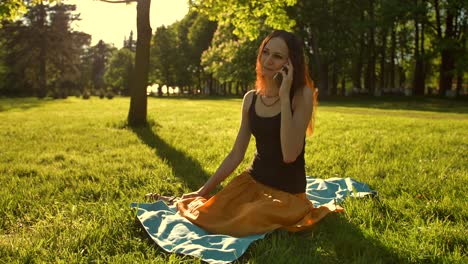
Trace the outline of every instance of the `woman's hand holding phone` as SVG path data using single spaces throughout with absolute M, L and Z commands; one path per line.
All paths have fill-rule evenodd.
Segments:
M 275 73 L 274 79 L 277 80 L 277 83 L 279 87 L 279 96 L 283 98 L 289 98 L 290 90 L 292 85 L 293 67 L 290 59 L 288 57 L 288 63 L 284 65 L 283 66 L 280 71 L 276 74 Z

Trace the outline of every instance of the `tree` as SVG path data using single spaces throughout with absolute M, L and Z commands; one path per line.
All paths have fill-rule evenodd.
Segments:
M 367 8 L 362 8 L 352 1 L 328 1 L 324 0 L 312 1 L 300 0 L 294 7 L 290 15 L 296 19 L 297 26 L 295 30 L 304 40 L 306 53 L 310 59 L 309 66 L 312 72 L 312 78 L 316 80 L 320 96 L 335 95 L 337 92 L 337 86 L 340 79 L 342 83 L 346 76 L 350 76 L 354 83 L 354 87 L 361 88 L 361 79 L 363 71 L 365 55 L 364 50 L 366 43 L 366 35 L 367 25 L 365 21 L 364 12 Z
M 1 32 L 5 49 L 4 54 L 4 64 L 7 69 L 4 76 L 6 85 L 15 90 L 15 94 L 30 95 L 35 94 L 40 97 L 44 97 L 54 89 L 61 96 L 65 96 L 63 86 L 71 86 L 79 80 L 80 73 L 78 69 L 80 64 L 80 57 L 85 46 L 89 45 L 90 36 L 86 33 L 71 31 L 70 26 L 71 22 L 78 19 L 78 15 L 74 15 L 75 6 L 59 4 L 51 5 L 40 4 L 29 6 L 24 18 L 15 22 L 4 22 Z
M 39 50 L 38 60 L 38 66 L 39 70 L 37 82 L 39 86 L 37 90 L 38 90 L 38 97 L 41 98 L 45 97 L 47 94 L 47 84 L 46 59 L 48 48 L 48 33 L 46 26 L 46 20 L 47 12 L 46 7 L 41 1 L 36 8 L 32 8 L 28 14 L 30 15 L 29 18 L 31 25 L 35 30 L 31 31 L 32 36 L 38 39 L 37 40 L 38 45 L 37 46 Z
M 188 88 L 193 92 L 195 86 L 201 87 L 201 83 L 203 76 L 203 69 L 200 63 L 202 52 L 208 48 L 215 29 L 216 23 L 209 21 L 206 16 L 196 12 L 190 11 L 183 19 L 172 24 L 167 27 L 163 26 L 156 29 L 152 42 L 151 48 L 150 79 L 151 83 L 159 83 L 158 94 L 162 96 L 161 85 L 176 86 L 181 90 Z
M 0 85 L 1 86 L 2 94 L 11 95 L 31 95 L 33 91 L 32 87 L 26 78 L 26 74 L 28 65 L 28 59 L 31 55 L 26 51 L 30 50 L 26 44 L 31 43 L 28 40 L 27 27 L 20 21 L 13 22 L 7 21 L 3 21 L 0 31 L 0 39 L 2 54 L 2 73 Z
M 441 61 L 439 71 L 439 95 L 444 96 L 446 91 L 452 89 L 452 85 L 456 69 L 457 61 L 467 57 L 462 55 L 466 53 L 466 45 L 467 23 L 468 5 L 466 1 L 456 0 L 433 0 L 434 9 L 436 20 L 436 24 L 435 28 L 436 34 L 436 43 L 441 56 Z M 462 63 L 457 64 L 462 66 Z
M 104 41 L 100 40 L 95 46 L 91 47 L 92 59 L 92 68 L 91 72 L 92 76 L 91 78 L 93 83 L 94 89 L 102 92 L 102 89 L 104 89 L 104 74 L 105 74 L 108 61 L 116 50 L 113 46 L 104 42 Z
M 27 7 L 29 3 L 29 5 L 44 4 L 42 0 L 31 0 L 27 1 L 23 0 L 6 0 L 1 2 L 0 3 L 0 21 L 3 20 L 8 20 L 10 21 L 15 19 L 19 17 L 27 11 Z M 57 1 L 58 0 L 49 0 L 48 3 L 53 3 Z M 1 28 L 1 23 L 0 26 Z
M 208 15 L 210 20 L 215 20 L 220 24 L 230 24 L 234 26 L 233 33 L 241 38 L 247 38 L 251 41 L 257 39 L 261 32 L 259 25 L 264 25 L 271 28 L 276 29 L 292 30 L 295 25 L 295 21 L 289 17 L 286 11 L 286 7 L 290 7 L 296 4 L 296 0 L 288 0 L 280 1 L 276 0 L 264 1 L 249 1 L 227 0 L 191 0 L 189 3 L 193 9 L 204 14 Z
M 131 100 L 128 118 L 128 124 L 131 126 L 142 126 L 147 124 L 146 115 L 147 117 L 147 98 L 146 89 L 148 85 L 149 60 L 150 54 L 150 44 L 152 31 L 150 26 L 149 17 L 151 0 L 138 0 L 137 5 L 137 34 L 138 36 L 136 48 L 135 63 L 135 72 L 133 76 L 133 84 L 130 89 Z
M 124 43 L 123 47 L 128 49 L 133 52 L 137 51 L 136 50 L 136 42 L 133 38 L 133 30 L 131 30 L 129 36 L 128 40 L 126 39 L 124 39 Z
M 188 38 L 188 43 L 190 47 L 190 70 L 197 78 L 197 86 L 202 90 L 202 80 L 204 77 L 204 70 L 201 62 L 201 58 L 204 51 L 208 49 L 213 38 L 213 36 L 217 26 L 217 23 L 208 20 L 206 16 L 202 14 L 197 14 L 197 15 L 191 26 L 189 27 Z
M 206 72 L 212 74 L 215 79 L 222 83 L 229 83 L 234 82 L 243 87 L 244 91 L 246 86 L 253 83 L 256 77 L 255 72 L 255 67 L 258 48 L 260 44 L 261 39 L 258 38 L 254 41 L 250 41 L 247 37 L 239 38 L 232 34 L 233 26 L 218 24 L 218 27 L 213 37 L 211 45 L 202 55 L 201 62 Z M 214 93 L 213 86 L 210 84 L 210 93 Z
M 163 24 L 163 26 L 157 28 L 153 37 L 151 48 L 151 64 L 150 77 L 150 83 L 158 83 L 158 96 L 162 96 L 162 85 L 167 85 L 167 86 L 175 84 L 175 62 L 177 55 L 176 42 L 176 38 L 175 34 L 171 28 L 166 28 Z
M 147 124 L 147 96 L 146 91 L 148 84 L 149 61 L 150 53 L 150 44 L 152 31 L 149 20 L 151 0 L 126 0 L 122 1 L 100 0 L 101 1 L 111 3 L 126 3 L 137 2 L 137 34 L 138 36 L 136 48 L 135 63 L 135 69 L 133 77 L 133 81 L 130 87 L 130 94 L 131 96 L 129 113 L 127 119 L 128 125 L 136 127 L 137 126 L 143 126 Z
M 194 74 L 191 63 L 191 48 L 189 44 L 188 37 L 189 30 L 193 23 L 197 15 L 197 14 L 193 12 L 189 12 L 182 20 L 175 23 L 168 27 L 172 32 L 175 36 L 175 49 L 177 50 L 177 54 L 174 59 L 173 63 L 175 72 L 174 77 L 174 86 L 177 86 L 181 88 L 189 86 L 192 84 L 193 74 Z
M 134 62 L 135 54 L 127 48 L 122 48 L 113 55 L 110 60 L 108 68 L 104 76 L 105 83 L 114 89 L 114 92 L 119 92 L 124 95 L 129 95 L 129 91 L 132 80 L 132 74 L 134 70 Z
M 58 4 L 51 7 L 50 22 L 50 27 L 51 39 L 49 42 L 49 51 L 50 55 L 48 59 L 53 66 L 50 71 L 49 78 L 54 87 L 53 96 L 58 97 L 65 97 L 69 94 L 69 90 L 78 88 L 80 76 L 79 68 L 81 63 L 80 58 L 84 53 L 84 48 L 89 46 L 91 39 L 89 35 L 85 33 L 72 31 L 70 24 L 74 21 L 79 19 L 79 15 L 75 15 L 70 12 L 76 11 L 76 5 L 71 5 Z
M 439 67 L 439 94 L 444 95 L 446 90 L 451 90 L 455 79 L 457 92 L 461 90 L 467 69 L 466 35 L 468 7 L 468 1 L 456 0 L 409 1 L 401 0 L 346 0 L 340 1 L 320 0 L 308 1 L 304 0 L 286 1 L 269 0 L 261 1 L 222 1 L 218 0 L 194 1 L 190 2 L 197 11 L 207 15 L 218 23 L 218 29 L 232 25 L 232 30 L 237 39 L 228 37 L 226 42 L 220 42 L 221 47 L 214 45 L 214 38 L 211 46 L 203 55 L 202 65 L 220 82 L 229 82 L 229 74 L 233 74 L 240 68 L 232 62 L 236 52 L 244 47 L 244 39 L 256 39 L 260 34 L 262 26 L 267 25 L 272 29 L 279 28 L 294 31 L 304 39 L 306 55 L 310 58 L 309 67 L 312 71 L 312 76 L 317 82 L 321 96 L 338 92 L 337 86 L 340 82 L 343 90 L 348 82 L 361 93 L 365 91 L 371 93 L 380 89 L 400 92 L 402 88 L 412 88 L 415 95 L 424 95 L 427 84 L 437 86 L 433 68 Z M 237 49 L 234 43 L 241 44 Z M 276 20 L 271 23 L 270 18 Z

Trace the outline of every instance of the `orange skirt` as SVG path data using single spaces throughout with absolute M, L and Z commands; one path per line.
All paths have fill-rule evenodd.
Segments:
M 340 206 L 330 205 L 314 208 L 312 204 L 306 197 L 306 193 L 292 194 L 269 187 L 256 181 L 246 172 L 245 172 L 235 178 L 225 187 L 220 192 L 208 199 L 201 197 L 191 198 L 178 201 L 177 206 L 179 213 L 193 223 L 211 233 L 230 235 L 236 237 L 241 237 L 250 235 L 270 232 L 280 227 L 292 232 L 304 230 L 316 223 L 330 212 L 344 210 Z

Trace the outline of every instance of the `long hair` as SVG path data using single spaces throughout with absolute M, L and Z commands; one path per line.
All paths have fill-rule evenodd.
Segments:
M 259 48 L 256 65 L 256 85 L 255 85 L 257 93 L 263 94 L 265 89 L 265 83 L 262 71 L 261 58 L 264 47 L 272 38 L 278 37 L 285 41 L 288 48 L 288 52 L 293 68 L 293 80 L 290 94 L 291 104 L 294 94 L 305 86 L 306 86 L 313 91 L 313 110 L 311 119 L 309 122 L 307 130 L 307 135 L 313 134 L 318 92 L 314 85 L 313 81 L 310 77 L 307 65 L 305 62 L 304 50 L 302 41 L 292 33 L 282 30 L 275 30 L 264 39 Z

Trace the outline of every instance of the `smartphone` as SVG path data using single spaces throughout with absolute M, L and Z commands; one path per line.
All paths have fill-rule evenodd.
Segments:
M 281 86 L 283 78 L 283 74 L 282 76 L 281 72 L 277 72 L 274 76 L 273 78 L 276 80 L 278 86 Z M 284 68 L 284 70 L 286 74 L 288 73 L 288 69 L 287 68 L 283 66 L 282 71 Z
M 279 88 L 281 86 L 283 77 L 281 73 L 280 74 L 279 72 L 275 74 L 274 77 L 273 77 L 276 82 Z

